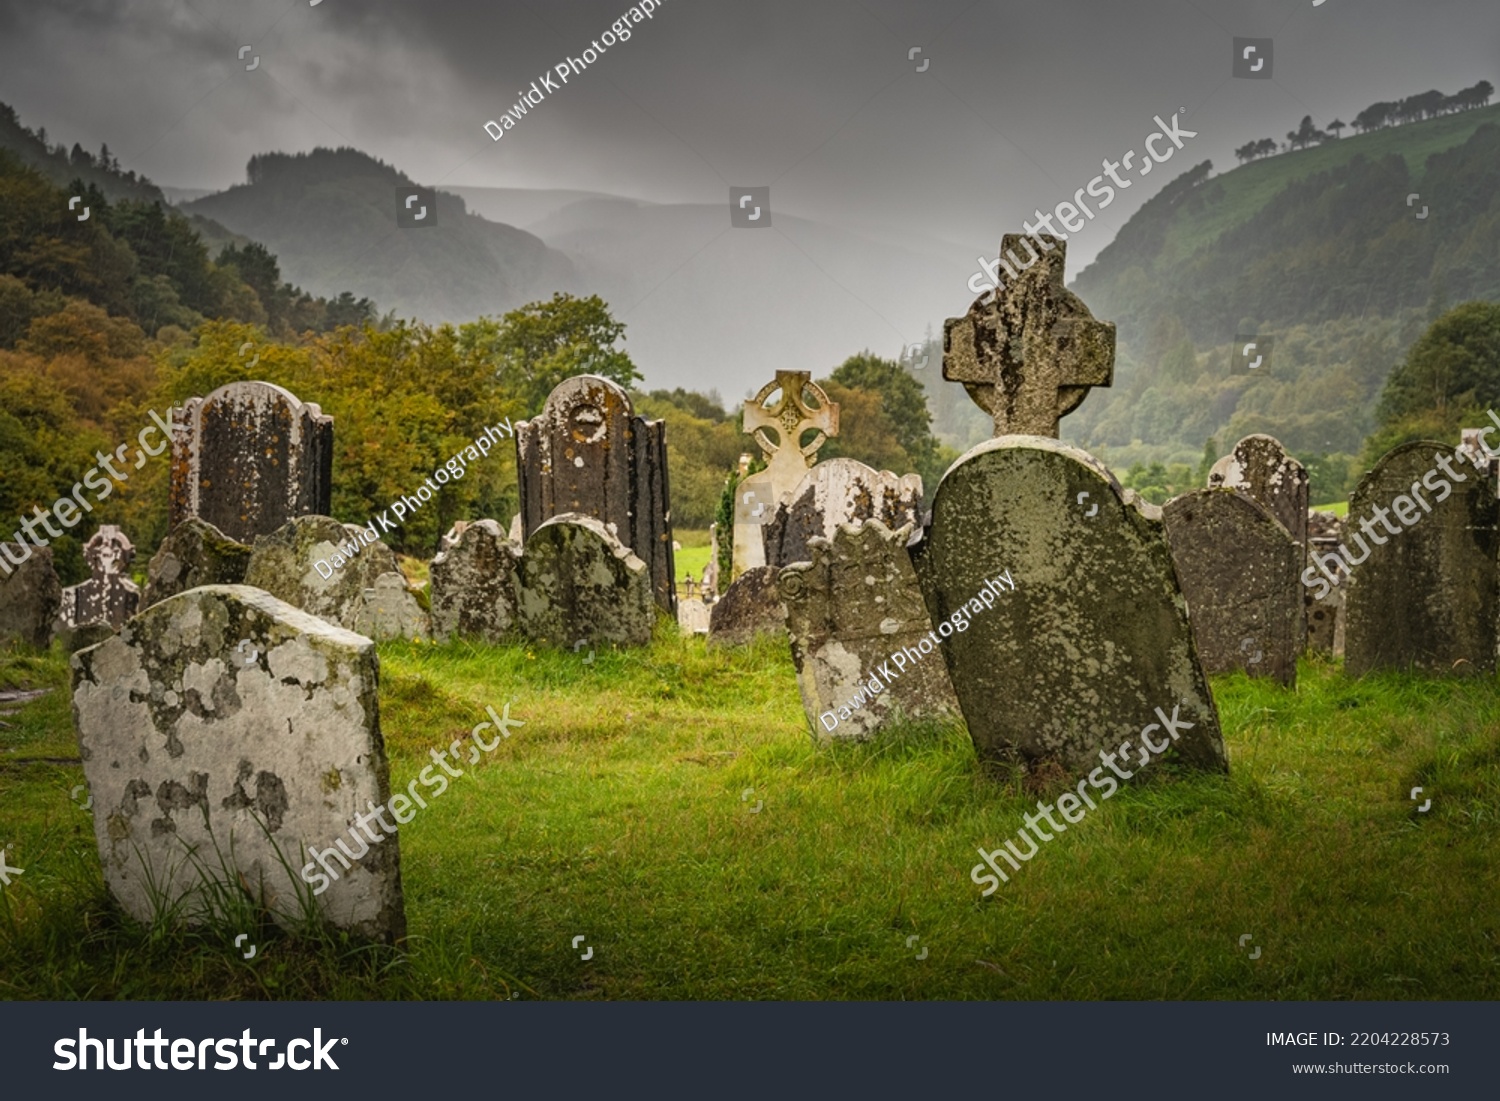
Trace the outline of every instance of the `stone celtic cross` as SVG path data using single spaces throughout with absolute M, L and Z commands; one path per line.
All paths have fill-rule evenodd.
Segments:
M 744 408 L 743 431 L 752 434 L 768 461 L 768 469 L 777 472 L 771 480 L 780 482 L 778 475 L 796 473 L 788 489 L 795 488 L 815 460 L 814 456 L 830 436 L 838 436 L 839 405 L 829 402 L 826 394 L 811 382 L 811 372 L 779 370 L 773 383 L 766 384 Z M 804 447 L 800 442 L 801 435 L 809 429 L 818 429 L 818 435 Z M 803 391 L 810 391 L 818 403 L 815 408 L 807 404 Z M 775 429 L 780 441 L 773 444 L 765 432 L 767 428 Z M 779 388 L 781 395 L 774 404 L 766 405 L 767 398 Z
M 1057 438 L 1061 417 L 1079 407 L 1091 387 L 1112 385 L 1115 348 L 1115 324 L 1095 320 L 1085 304 L 1064 286 L 1065 243 L 1053 236 L 1006 235 L 1002 242 L 1002 260 L 1008 252 L 1012 266 L 1020 267 L 1018 254 L 1024 240 L 1034 259 L 992 296 L 978 298 L 964 317 L 945 321 L 943 378 L 963 384 L 972 399 L 994 418 L 995 435 L 1026 434 Z

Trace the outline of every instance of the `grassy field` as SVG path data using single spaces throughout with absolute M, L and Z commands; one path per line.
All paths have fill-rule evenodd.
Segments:
M 0 891 L 0 997 L 12 999 L 518 998 L 591 999 L 1492 999 L 1500 996 L 1500 690 L 1495 679 L 1437 680 L 1395 675 L 1349 682 L 1334 665 L 1305 662 L 1295 694 L 1236 675 L 1214 682 L 1233 767 L 1230 778 L 1161 773 L 1126 789 L 1048 845 L 987 900 L 968 876 L 978 854 L 1012 836 L 1038 797 L 1017 776 L 985 775 L 962 728 L 910 729 L 886 745 L 818 747 L 809 739 L 785 642 L 720 652 L 664 629 L 651 649 L 581 657 L 518 647 L 382 645 L 382 723 L 398 787 L 417 775 L 430 747 L 445 745 L 506 703 L 526 725 L 400 831 L 409 939 L 403 951 L 358 945 L 335 935 L 292 937 L 270 927 L 148 931 L 118 914 L 104 890 L 90 820 L 69 794 L 83 780 L 69 713 L 64 656 L 0 652 L 0 685 L 57 688 L 0 727 L 0 844 L 23 873 Z M 232 944 L 236 932 L 250 932 L 258 955 L 246 962 Z M 1408 794 L 1419 785 L 1433 802 L 1425 814 Z

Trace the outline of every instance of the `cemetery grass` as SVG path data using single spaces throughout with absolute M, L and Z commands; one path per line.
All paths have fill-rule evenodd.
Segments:
M 574 655 L 511 646 L 382 644 L 381 718 L 396 789 L 429 764 L 428 751 L 463 737 L 491 705 L 526 723 L 400 830 L 409 939 L 404 952 L 358 944 L 334 933 L 291 935 L 251 916 L 189 932 L 144 929 L 116 911 L 103 886 L 90 819 L 69 796 L 83 778 L 72 729 L 62 653 L 0 652 L 0 687 L 55 687 L 0 727 L 0 844 L 23 873 L 0 891 L 0 997 L 8 999 L 1173 999 L 1492 999 L 1500 996 L 1500 739 L 1500 690 L 1494 677 L 1452 681 L 1390 674 L 1350 683 L 1335 665 L 1306 659 L 1295 694 L 1237 675 L 1214 680 L 1233 770 L 1230 778 L 1174 773 L 1166 762 L 1047 844 L 987 900 L 969 877 L 980 844 L 992 850 L 1014 835 L 1039 795 L 1016 776 L 981 771 L 962 727 L 909 727 L 887 745 L 816 747 L 809 738 L 785 642 L 715 652 L 664 627 L 651 649 Z M 259 947 L 248 962 L 231 942 L 242 931 Z M 1433 806 L 1423 814 L 1408 793 L 1420 785 Z

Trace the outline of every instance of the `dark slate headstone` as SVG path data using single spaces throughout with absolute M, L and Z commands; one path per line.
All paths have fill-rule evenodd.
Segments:
M 783 566 L 812 560 L 808 541 L 813 538 L 833 539 L 842 524 L 856 524 L 875 519 L 891 530 L 918 524 L 922 518 L 922 484 L 920 476 L 912 473 L 900 478 L 890 471 L 879 471 L 851 458 L 837 458 L 815 465 L 785 503 L 779 506 L 773 519 L 761 528 L 764 537 L 766 565 Z
M 634 416 L 627 392 L 608 379 L 587 374 L 564 381 L 553 390 L 539 416 L 515 426 L 523 535 L 527 542 L 543 523 L 561 514 L 582 514 L 599 520 L 615 537 L 647 565 L 655 601 L 664 611 L 675 615 L 675 581 L 664 422 Z
M 142 606 L 148 607 L 188 590 L 206 585 L 242 584 L 250 562 L 251 548 L 230 539 L 207 521 L 194 517 L 177 526 L 168 534 L 147 567 L 147 584 Z
M 745 645 L 762 634 L 786 635 L 787 611 L 778 594 L 779 567 L 759 566 L 747 570 L 735 579 L 710 609 L 709 643 L 721 645 Z
M 61 604 L 62 588 L 53 564 L 51 547 L 37 547 L 23 540 L 19 543 L 0 542 L 0 641 L 17 640 L 34 647 L 45 648 L 50 644 Z
M 250 546 L 258 536 L 268 535 L 299 516 L 330 512 L 334 422 L 316 404 L 304 403 L 283 388 L 264 382 L 234 382 L 173 410 L 171 521 L 174 528 L 194 516 L 206 520 L 231 539 Z
M 1198 657 L 1158 509 L 1123 491 L 1104 466 L 1087 454 L 1046 437 L 1011 435 L 978 444 L 949 469 L 937 491 L 926 538 L 910 549 L 932 621 L 946 620 L 1004 574 L 1016 586 L 940 647 L 977 751 L 982 759 L 1058 763 L 1071 774 L 1097 768 L 1100 751 L 1140 737 L 1159 709 L 1178 715 L 1179 737 L 1173 744 L 1181 760 L 1205 769 L 1225 772 L 1228 766 L 1215 705 Z
M 486 519 L 466 524 L 455 540 L 445 540 L 444 548 L 433 560 L 430 567 L 431 603 L 434 634 L 440 638 L 462 635 L 496 643 L 513 640 L 517 632 L 518 577 L 520 548 L 509 541 L 497 521 Z
M 60 628 L 69 629 L 89 624 L 104 623 L 116 631 L 139 610 L 141 597 L 140 589 L 128 579 L 127 572 L 135 556 L 135 548 L 118 526 L 105 524 L 85 543 L 84 554 L 91 571 L 90 580 L 62 591 Z
M 521 632 L 527 640 L 557 648 L 574 648 L 577 644 L 643 646 L 650 643 L 657 616 L 650 575 L 645 564 L 594 517 L 566 513 L 544 522 L 528 539 L 520 562 L 517 607 Z
M 1247 495 L 1228 490 L 1209 489 L 1186 493 L 1167 503 L 1162 512 L 1166 533 L 1203 669 L 1210 674 L 1242 670 L 1252 676 L 1273 678 L 1286 687 L 1295 686 L 1298 656 L 1304 647 L 1303 613 L 1302 550 L 1266 508 Z
M 1287 530 L 1295 541 L 1305 548 L 1307 544 L 1309 481 L 1306 469 L 1298 460 L 1288 454 L 1278 440 L 1268 435 L 1254 434 L 1241 439 L 1230 454 L 1217 462 L 1210 472 L 1208 488 L 1233 488 L 1245 493 L 1266 507 Z
M 779 576 L 779 593 L 788 613 L 788 630 L 802 698 L 812 733 L 816 740 L 869 740 L 898 716 L 907 720 L 958 716 L 959 708 L 944 664 L 938 658 L 909 664 L 902 655 L 893 671 L 890 663 L 896 654 L 917 649 L 934 631 L 906 549 L 910 524 L 892 532 L 876 519 L 860 525 L 842 525 L 830 540 L 816 535 L 810 543 L 811 560 L 784 567 Z M 881 676 L 882 667 L 893 673 L 893 680 Z
M 1493 471 L 1482 472 L 1460 461 L 1453 446 L 1419 440 L 1389 451 L 1361 481 L 1350 499 L 1343 550 L 1352 565 L 1352 575 L 1346 582 L 1346 672 L 1353 677 L 1378 669 L 1418 669 L 1441 674 L 1493 674 L 1496 668 L 1497 562 L 1497 523 L 1500 519 Z

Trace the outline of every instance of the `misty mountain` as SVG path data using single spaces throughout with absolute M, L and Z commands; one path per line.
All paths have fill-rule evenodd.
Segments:
M 352 149 L 318 149 L 309 154 L 263 154 L 250 159 L 247 184 L 181 204 L 184 212 L 207 216 L 233 232 L 261 242 L 277 255 L 286 278 L 307 288 L 334 287 L 373 299 L 381 309 L 430 322 L 459 321 L 499 314 L 574 284 L 571 262 L 530 233 L 471 214 L 461 196 L 439 191 L 423 225 L 403 229 L 396 224 L 400 190 L 415 183 L 395 168 Z

